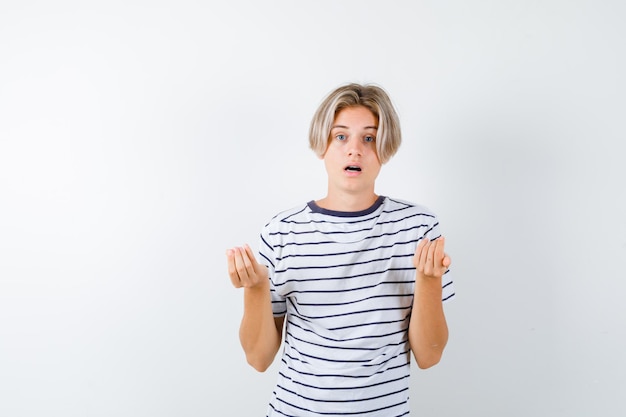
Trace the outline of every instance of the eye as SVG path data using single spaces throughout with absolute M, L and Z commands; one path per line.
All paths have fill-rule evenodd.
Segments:
M 375 137 L 373 136 L 365 136 L 364 139 L 365 142 L 373 142 L 375 141 Z
M 342 141 L 346 139 L 346 136 L 343 134 L 338 134 L 337 136 L 336 134 L 336 139 L 340 141 Z

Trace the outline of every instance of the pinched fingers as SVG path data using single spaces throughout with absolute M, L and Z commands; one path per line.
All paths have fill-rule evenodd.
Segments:
M 247 287 L 252 287 L 257 285 L 267 278 L 266 269 L 263 265 L 258 264 L 249 246 L 245 245 L 244 247 L 237 247 L 227 250 L 228 273 L 232 283 L 236 288 Z
M 437 241 L 431 241 L 427 238 L 423 238 L 421 243 L 421 247 L 418 247 L 419 252 L 418 263 L 416 266 L 417 270 L 425 275 L 430 276 L 434 275 L 435 263 L 434 258 L 435 254 L 435 250 L 437 246 Z
M 251 262 L 245 260 L 248 256 L 243 248 L 237 247 L 227 250 L 228 273 L 232 283 L 237 288 L 243 287 L 249 284 L 252 273 L 246 265 L 246 264 Z
M 431 241 L 428 238 L 424 237 L 417 246 L 414 258 L 414 264 L 418 272 L 426 276 L 441 277 L 447 270 L 450 264 L 450 259 L 445 253 L 445 238 L 441 237 Z

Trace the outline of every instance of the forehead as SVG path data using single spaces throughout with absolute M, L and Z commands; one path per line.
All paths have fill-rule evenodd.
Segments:
M 372 111 L 363 106 L 350 106 L 352 107 L 347 107 L 339 111 L 336 115 L 332 127 L 362 127 L 377 128 L 378 124 L 378 120 L 372 112 Z

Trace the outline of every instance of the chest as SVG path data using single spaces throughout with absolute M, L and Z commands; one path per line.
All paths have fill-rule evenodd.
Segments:
M 407 242 L 395 242 L 383 244 L 373 239 L 349 244 L 330 242 L 315 245 L 314 247 L 297 245 L 282 251 L 276 263 L 274 279 L 276 290 L 282 297 L 290 299 L 299 306 L 327 306 L 336 305 L 349 306 L 369 300 L 377 300 L 383 304 L 385 297 L 413 295 L 415 272 L 413 261 L 415 243 Z

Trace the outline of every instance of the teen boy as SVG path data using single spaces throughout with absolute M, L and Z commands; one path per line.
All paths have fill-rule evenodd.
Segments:
M 310 146 L 324 162 L 328 177 L 327 196 L 279 213 L 261 231 L 259 264 L 248 245 L 227 250 L 228 271 L 234 287 L 244 287 L 244 313 L 240 328 L 240 340 L 248 361 L 256 370 L 263 371 L 272 363 L 284 337 L 284 346 L 277 384 L 268 407 L 268 416 L 409 416 L 409 372 L 411 351 L 421 369 L 438 364 L 448 339 L 448 331 L 442 303 L 455 295 L 448 269 L 450 265 L 435 215 L 423 206 L 375 194 L 375 181 L 381 168 L 397 151 L 401 138 L 398 116 L 387 94 L 378 86 L 349 84 L 332 91 L 316 111 L 310 129 Z

